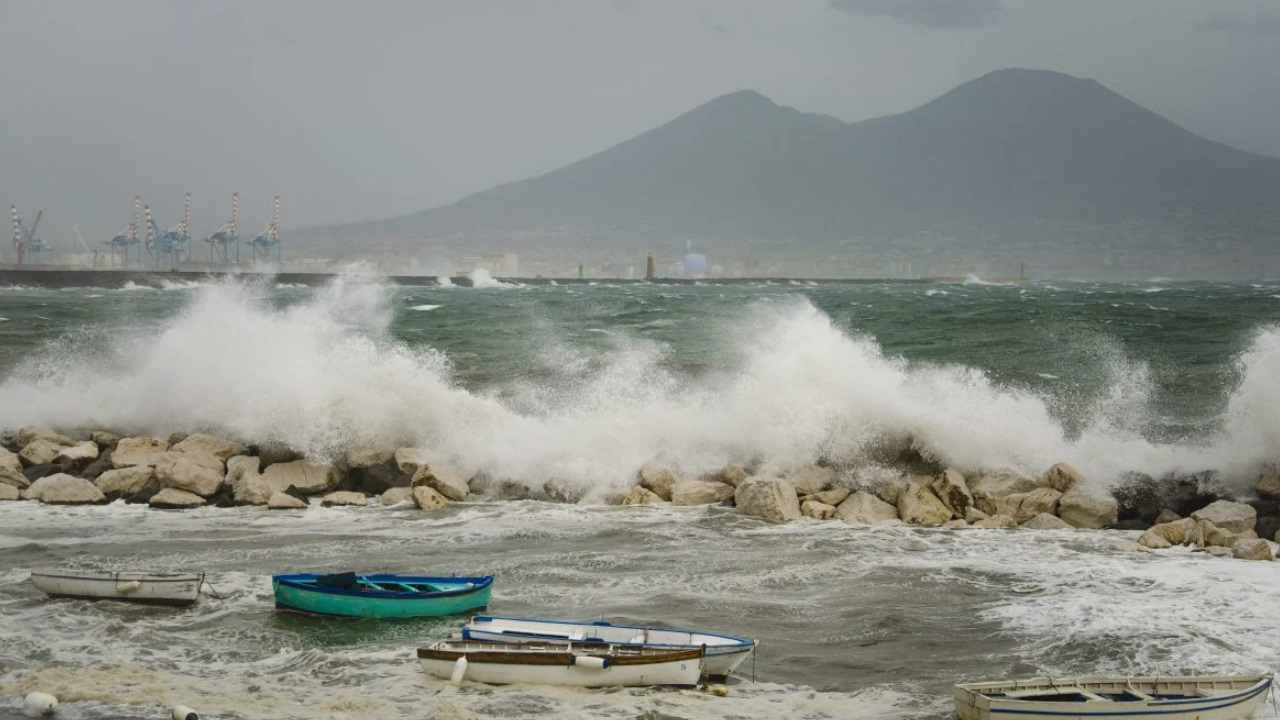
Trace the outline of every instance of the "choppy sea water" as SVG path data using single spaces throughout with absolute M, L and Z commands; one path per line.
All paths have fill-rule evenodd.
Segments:
M 231 508 L 169 514 L 123 505 L 74 509 L 0 503 L 0 698 L 0 717 L 16 708 L 14 696 L 34 687 L 59 688 L 68 717 L 159 717 L 161 703 L 178 700 L 217 717 L 673 717 L 942 718 L 952 682 L 1010 674 L 1246 671 L 1280 668 L 1276 565 L 1132 551 L 1133 534 L 1118 532 L 861 530 L 833 522 L 766 526 L 721 508 L 627 509 L 528 502 L 456 505 L 441 517 L 410 510 L 316 508 L 297 514 Z M 321 290 L 234 281 L 146 290 L 0 288 L 0 429 L 35 423 L 161 433 L 206 429 L 256 440 L 279 439 L 320 456 L 359 441 L 419 445 L 468 468 L 536 485 L 555 477 L 589 489 L 588 502 L 625 485 L 641 462 L 657 459 L 694 473 L 733 461 L 809 462 L 825 457 L 859 472 L 904 443 L 963 470 L 1013 466 L 1035 472 L 1067 459 L 1103 486 L 1124 473 L 1214 470 L 1242 485 L 1280 449 L 1280 285 L 819 283 L 681 286 L 636 284 L 466 288 L 399 288 L 351 277 Z M 424 678 L 412 659 L 414 646 L 447 634 L 453 623 L 338 623 L 275 615 L 268 580 L 273 571 L 375 569 L 498 573 L 494 612 L 662 621 L 745 633 L 761 638 L 754 683 L 739 677 L 726 699 L 694 691 L 594 691 L 452 687 Z M 206 570 L 226 598 L 179 611 L 77 602 L 46 603 L 25 581 L 28 568 L 47 565 Z

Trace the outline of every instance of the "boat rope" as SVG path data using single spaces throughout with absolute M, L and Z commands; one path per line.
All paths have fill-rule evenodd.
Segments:
M 1272 705 L 1276 712 L 1276 717 L 1280 719 L 1280 701 L 1277 697 L 1276 689 L 1273 678 L 1269 693 Z
M 756 685 L 756 656 L 758 652 L 759 642 L 758 640 L 753 642 L 752 651 L 752 683 Z
M 218 593 L 204 574 L 201 574 L 201 588 L 207 588 L 207 594 L 211 597 L 218 600 L 226 600 L 229 596 Z

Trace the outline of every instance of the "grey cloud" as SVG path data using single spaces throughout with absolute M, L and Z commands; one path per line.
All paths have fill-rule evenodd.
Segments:
M 1250 16 L 1220 14 L 1210 17 L 1199 24 L 1200 28 L 1209 30 L 1245 33 L 1266 36 L 1275 36 L 1280 35 L 1280 14 L 1261 14 Z
M 908 25 L 930 28 L 964 28 L 985 26 L 994 23 L 1005 10 L 1002 0 L 830 0 L 831 8 L 856 16 L 886 17 Z

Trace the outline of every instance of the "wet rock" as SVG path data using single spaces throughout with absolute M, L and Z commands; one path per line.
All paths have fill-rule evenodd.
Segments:
M 109 500 L 122 499 L 131 502 L 146 502 L 161 489 L 159 481 L 155 478 L 155 470 L 152 466 L 142 465 L 105 471 L 94 480 L 94 484 Z
M 39 478 L 24 493 L 24 497 L 49 504 L 92 504 L 104 502 L 106 498 L 100 490 L 87 480 L 62 473 Z
M 927 526 L 938 526 L 952 519 L 952 512 L 929 487 L 929 479 L 921 478 L 910 482 L 908 486 L 899 496 L 897 508 L 900 519 L 909 524 Z
M 1238 534 L 1254 530 L 1257 516 L 1256 510 L 1247 504 L 1223 500 L 1218 500 L 1190 514 L 1193 518 L 1207 520 L 1224 530 Z
M 35 426 L 19 428 L 17 435 L 17 443 L 20 447 L 24 447 L 38 440 L 44 441 L 56 446 L 67 446 L 75 444 L 74 440 L 47 427 Z
M 415 487 L 422 485 L 433 488 L 450 500 L 461 501 L 465 499 L 469 490 L 468 481 L 456 470 L 446 465 L 421 465 L 412 478 L 410 486 Z
M 97 445 L 90 441 L 86 441 L 61 448 L 53 462 L 78 470 L 86 467 L 97 459 L 100 451 Z
M 176 452 L 212 455 L 224 463 L 233 456 L 245 455 L 246 447 L 239 443 L 212 435 L 201 433 L 196 433 L 187 436 L 179 442 L 172 444 L 170 449 Z
M 963 518 L 968 510 L 973 504 L 974 500 L 963 475 L 957 470 L 947 468 L 932 479 L 929 486 L 933 491 L 954 516 Z
M 449 503 L 448 499 L 431 487 L 424 485 L 418 485 L 411 488 L 413 498 L 418 507 L 424 511 L 433 511 L 443 509 L 447 507 Z
M 406 476 L 412 477 L 422 465 L 427 464 L 427 460 L 424 452 L 416 448 L 398 448 L 393 455 L 393 461 L 399 471 Z
M 1059 502 L 1063 494 L 1056 490 L 1047 487 L 1043 487 L 1024 493 L 1017 493 L 1000 497 L 994 498 L 993 502 L 997 514 L 1008 515 L 1021 524 L 1041 514 L 1055 515 L 1057 511 Z
M 1143 548 L 1156 549 L 1166 549 L 1173 545 L 1162 535 L 1158 533 L 1153 533 L 1149 528 L 1138 540 L 1138 545 Z
M 941 526 L 942 529 L 966 529 L 969 527 L 969 523 L 962 519 L 955 519 L 948 521 Z
M 167 441 L 170 447 L 179 443 L 189 437 L 189 434 L 184 432 L 173 432 L 167 437 Z
M 369 467 L 377 465 L 389 465 L 394 463 L 396 451 L 389 448 L 366 446 L 359 446 L 348 449 L 345 454 L 345 461 L 348 469 Z
M 23 467 L 18 455 L 6 449 L 0 448 L 0 484 L 9 485 L 21 490 L 29 486 L 30 482 L 23 472 Z
M 304 455 L 285 444 L 277 441 L 271 441 L 251 447 L 248 454 L 255 455 L 260 459 L 260 468 L 264 470 L 274 464 L 285 463 L 303 460 Z
M 1275 559 L 1274 553 L 1269 543 L 1262 539 L 1247 539 L 1238 541 L 1232 548 L 1233 555 L 1236 559 L 1270 561 Z
M 651 464 L 646 464 L 639 469 L 637 477 L 641 486 L 655 493 L 664 500 L 670 500 L 673 487 L 677 480 L 677 476 L 670 470 Z
M 241 455 L 229 458 L 226 464 L 226 472 L 222 486 L 231 488 L 232 498 L 235 503 L 261 505 L 266 504 L 270 497 L 277 489 L 267 486 L 260 473 L 260 457 Z
M 496 500 L 521 500 L 528 499 L 533 495 L 525 484 L 509 478 L 497 479 L 483 472 L 479 472 L 468 481 L 469 495 L 477 495 Z
M 1045 485 L 1061 493 L 1065 493 L 1078 486 L 1084 486 L 1084 477 L 1075 467 L 1067 463 L 1057 463 L 1046 472 Z
M 337 491 L 324 495 L 321 499 L 321 504 L 324 507 L 339 506 L 365 506 L 368 504 L 367 497 L 363 493 L 348 491 Z
M 1255 489 L 1259 497 L 1266 499 L 1276 500 L 1280 500 L 1280 466 L 1276 465 L 1270 465 L 1261 472 L 1256 484 Z
M 1231 548 L 1241 539 L 1245 539 L 1223 528 L 1219 528 L 1210 521 L 1206 520 L 1198 520 L 1199 529 L 1205 546 L 1211 546 Z
M 572 504 L 579 502 L 585 494 L 585 489 L 559 478 L 552 478 L 544 482 L 542 489 L 548 501 L 554 502 Z
M 1215 557 L 1224 558 L 1233 558 L 1233 552 L 1231 548 L 1213 546 L 1209 546 L 1204 549 L 1206 553 Z
M 98 446 L 101 452 L 109 451 L 114 449 L 120 438 L 118 434 L 105 430 L 95 430 L 90 433 L 90 440 Z
M 1219 499 L 1223 492 L 1213 472 L 1185 475 L 1170 475 L 1157 480 L 1148 475 L 1137 473 L 1127 473 L 1119 485 L 1110 492 L 1118 504 L 1118 521 L 1136 519 L 1147 525 L 1151 525 L 1162 510 L 1169 509 L 1184 516 Z
M 735 487 L 720 482 L 697 480 L 680 480 L 675 483 L 672 489 L 671 501 L 673 505 L 698 505 L 719 503 L 733 497 L 735 493 Z
M 1192 518 L 1185 518 L 1180 520 L 1154 526 L 1143 533 L 1138 540 L 1138 544 L 1153 549 L 1159 549 L 1173 545 L 1190 545 L 1198 547 L 1204 547 L 1203 526 Z
M 306 501 L 282 491 L 277 491 L 268 498 L 267 507 L 272 510 L 295 509 L 304 509 L 309 505 Z
M 638 485 L 632 487 L 628 493 L 622 498 L 620 504 L 633 506 L 648 505 L 659 505 L 666 502 L 655 493 Z
M 30 484 L 41 478 L 61 473 L 65 473 L 68 470 L 61 465 L 54 463 L 47 463 L 49 464 L 34 465 L 24 468 L 23 475 Z
M 15 501 L 20 499 L 21 495 L 19 488 L 8 484 L 0 484 L 0 501 Z
M 35 439 L 24 446 L 18 455 L 21 461 L 28 466 L 49 464 L 54 463 L 59 454 L 65 446 L 61 444 L 57 444 L 45 439 Z
M 1059 497 L 1057 513 L 1059 517 L 1076 528 L 1100 529 L 1114 525 L 1117 521 L 1118 507 L 1117 500 L 1113 497 L 1090 493 L 1077 487 Z
M 800 518 L 800 512 L 797 494 L 790 482 L 784 479 L 755 477 L 742 482 L 737 486 L 734 497 L 738 512 L 774 523 L 788 522 Z
M 717 472 L 704 479 L 721 482 L 736 488 L 740 483 L 748 478 L 748 473 L 744 466 L 737 464 L 730 464 L 725 466 Z
M 214 455 L 202 452 L 176 452 L 170 451 L 158 456 L 154 464 L 156 477 L 162 488 L 172 488 L 193 493 L 207 498 L 216 493 L 223 483 L 225 475 L 224 463 Z
M 368 494 L 380 494 L 393 487 L 406 487 L 410 485 L 411 477 L 402 474 L 394 464 L 383 464 L 364 467 L 349 468 L 347 478 L 346 487 Z
M 989 515 L 999 514 L 1000 510 L 997 506 L 995 500 L 1009 495 L 1030 492 L 1040 487 L 1039 481 L 1010 471 L 996 471 L 975 476 L 968 479 L 967 483 L 976 507 Z
M 164 488 L 150 498 L 149 503 L 151 507 L 163 509 L 187 509 L 202 506 L 206 504 L 205 498 L 193 493 L 173 488 Z
M 837 507 L 848 498 L 852 492 L 849 488 L 841 487 L 835 487 L 812 495 L 808 498 L 835 507 Z
M 140 465 L 154 465 L 168 449 L 168 441 L 153 437 L 127 437 L 120 439 L 112 453 L 112 463 L 114 468 L 119 468 Z
M 1181 516 L 1177 513 L 1167 508 L 1162 510 L 1155 518 L 1155 524 L 1163 524 L 1181 519 Z
M 876 479 L 867 485 L 868 489 L 880 500 L 896 507 L 901 492 L 910 484 L 906 477 L 900 476 Z
M 988 517 L 972 524 L 971 527 L 977 529 L 1011 529 L 1019 526 L 1011 516 L 997 514 Z
M 835 473 L 831 468 L 810 464 L 794 467 L 785 475 L 785 479 L 792 485 L 798 494 L 811 495 L 821 491 L 831 486 L 835 478 Z
M 899 524 L 898 510 L 895 506 L 866 491 L 858 491 L 853 493 L 837 507 L 836 516 L 848 524 L 864 525 Z
M 381 505 L 388 506 L 409 502 L 415 502 L 412 488 L 408 487 L 393 487 L 384 492 L 381 497 Z
M 100 450 L 99 457 L 82 469 L 78 474 L 86 479 L 93 480 L 105 472 L 113 469 L 112 456 L 112 450 Z
M 990 515 L 974 507 L 969 507 L 966 512 L 964 519 L 971 524 L 978 522 L 987 518 Z
M 1072 529 L 1072 526 L 1056 516 L 1045 512 L 1043 512 L 1028 520 L 1022 523 L 1021 527 L 1029 529 L 1046 530 Z
M 324 494 L 337 488 L 340 482 L 339 472 L 332 464 L 310 462 L 297 460 L 272 464 L 262 471 L 262 478 L 270 487 L 280 489 L 292 485 L 306 495 Z
M 833 518 L 837 512 L 837 508 L 828 504 L 815 500 L 807 500 L 801 504 L 801 512 L 803 516 L 819 520 L 825 520 Z

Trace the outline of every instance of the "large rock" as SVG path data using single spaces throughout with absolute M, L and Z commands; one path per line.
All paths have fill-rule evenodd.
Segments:
M 183 453 L 194 453 L 211 455 L 224 462 L 234 456 L 243 455 L 247 450 L 242 444 L 212 435 L 201 433 L 195 433 L 188 436 L 171 447 L 172 451 Z
M 1154 524 L 1159 524 L 1176 521 L 1183 518 L 1178 513 L 1170 509 L 1164 509 L 1156 516 Z
M 1233 556 L 1238 559 L 1270 561 L 1275 559 L 1275 555 L 1268 541 L 1261 539 L 1245 539 L 1237 542 L 1232 548 Z
M 174 488 L 164 488 L 150 498 L 149 503 L 151 507 L 163 509 L 187 509 L 202 506 L 206 504 L 205 498 L 193 493 Z
M 975 507 L 969 507 L 966 512 L 964 518 L 968 524 L 976 523 L 988 518 L 989 515 Z
M 12 486 L 20 490 L 29 486 L 30 482 L 24 474 L 22 464 L 18 455 L 4 448 L 0 448 L 0 484 Z
M 1211 546 L 1231 548 L 1240 540 L 1250 538 L 1243 538 L 1225 529 L 1218 527 L 1208 520 L 1198 520 L 1197 522 L 1200 527 L 1201 536 L 1205 546 Z
M 1118 521 L 1132 521 L 1141 527 L 1153 525 L 1159 513 L 1168 508 L 1184 517 L 1220 498 L 1223 489 L 1217 475 L 1211 472 L 1204 472 L 1182 475 L 1167 475 L 1158 479 L 1139 473 L 1128 473 L 1123 476 L 1120 483 L 1109 493 L 1118 500 Z
M 638 485 L 632 487 L 628 492 L 621 500 L 620 504 L 632 506 L 649 505 L 658 505 L 666 502 L 655 493 Z
M 1275 500 L 1280 500 L 1280 468 L 1275 467 L 1271 467 L 1261 474 L 1256 484 L 1255 488 L 1258 495 L 1263 498 Z
M 368 501 L 366 496 L 362 493 L 349 491 L 337 491 L 324 495 L 321 499 L 321 505 L 325 507 L 338 506 L 366 506 Z
M 1009 495 L 1030 492 L 1040 487 L 1039 481 L 1010 471 L 997 471 L 971 477 L 966 481 L 976 507 L 989 515 L 994 515 L 1000 512 L 995 499 Z
M 62 447 L 54 459 L 57 463 L 76 468 L 82 468 L 86 467 L 98 458 L 100 452 L 98 446 L 89 440 L 69 446 Z
M 20 499 L 21 493 L 17 487 L 7 484 L 0 484 L 0 501 L 15 501 Z
M 95 430 L 90 433 L 90 439 L 103 451 L 113 450 L 121 437 L 117 434 L 106 430 Z
M 835 478 L 835 472 L 831 468 L 811 464 L 794 467 L 784 477 L 792 485 L 797 493 L 801 495 L 811 495 L 821 491 L 831 486 Z
M 65 446 L 54 443 L 46 439 L 35 439 L 23 447 L 19 453 L 19 457 L 26 465 L 39 465 L 53 463 Z
M 27 498 L 50 504 L 89 504 L 105 502 L 106 498 L 100 490 L 87 480 L 61 473 L 41 478 L 33 483 L 23 494 Z
M 105 471 L 94 480 L 95 486 L 109 499 L 121 499 L 134 502 L 146 502 L 161 489 L 160 484 L 155 475 L 155 468 L 147 465 L 141 465 Z
M 835 487 L 809 496 L 809 499 L 836 507 L 846 500 L 852 492 L 849 488 L 841 487 Z
M 529 499 L 532 495 L 528 486 L 516 480 L 509 478 L 499 478 L 480 471 L 468 481 L 469 495 L 474 496 L 478 495 L 489 499 L 504 500 L 520 500 Z
M 410 483 L 410 487 L 426 486 L 436 490 L 450 500 L 461 501 L 465 499 L 469 490 L 467 479 L 455 469 L 441 465 L 423 465 L 417 470 Z
M 218 457 L 202 451 L 180 452 L 170 451 L 157 457 L 155 463 L 156 477 L 162 488 L 173 488 L 193 493 L 207 498 L 216 493 L 223 483 L 225 475 L 224 464 Z
M 1084 482 L 1083 475 L 1073 466 L 1067 463 L 1057 463 L 1046 472 L 1045 484 L 1049 487 L 1062 493 L 1066 493 L 1078 486 L 1082 486 Z
M 413 489 L 409 487 L 393 487 L 384 492 L 380 499 L 382 505 L 387 506 L 396 505 L 402 503 L 416 502 L 413 495 Z
M 1233 533 L 1240 534 L 1254 530 L 1258 513 L 1254 508 L 1247 504 L 1223 500 L 1218 500 L 1192 513 L 1192 518 L 1208 520 L 1218 527 Z
M 814 500 L 806 500 L 801 505 L 801 512 L 804 516 L 819 520 L 825 520 L 833 518 L 837 512 L 837 508 L 828 504 Z
M 393 460 L 399 472 L 407 476 L 412 477 L 421 466 L 428 464 L 424 451 L 414 448 L 398 448 L 393 455 Z
M 1019 526 L 1011 516 L 997 514 L 982 519 L 972 524 L 971 527 L 977 529 L 1011 529 Z
M 585 487 L 561 478 L 550 478 L 543 483 L 542 489 L 545 499 L 552 502 L 572 504 L 579 503 L 586 494 Z
M 1052 515 L 1056 514 L 1060 498 L 1064 495 L 1055 489 L 1043 487 L 1024 493 L 1018 493 L 994 498 L 993 503 L 996 509 L 996 514 L 1008 515 L 1021 524 L 1043 513 Z
M 315 463 L 301 460 L 271 464 L 262 473 L 263 480 L 272 488 L 283 490 L 291 485 L 298 489 L 304 495 L 324 494 L 337 488 L 340 482 L 338 470 L 331 464 Z
M 736 491 L 735 487 L 719 482 L 700 480 L 680 480 L 673 486 L 671 499 L 672 505 L 698 505 L 719 503 L 733 497 Z
M 261 475 L 260 468 L 260 457 L 241 455 L 229 458 L 226 464 L 226 472 L 223 485 L 231 488 L 233 500 L 237 503 L 263 505 L 275 491 L 267 486 Z
M 366 446 L 348 448 L 345 454 L 345 461 L 348 468 L 363 468 L 377 465 L 390 464 L 395 461 L 396 451 L 390 448 Z
M 307 502 L 293 495 L 279 490 L 271 495 L 266 503 L 268 508 L 273 510 L 296 509 L 304 509 L 308 506 Z
M 951 519 L 953 514 L 951 509 L 946 506 L 930 488 L 927 479 L 913 480 L 899 496 L 897 509 L 899 517 L 908 524 L 927 526 L 939 526 Z
M 18 445 L 23 447 L 37 440 L 42 440 L 58 446 L 67 446 L 72 445 L 76 442 L 70 438 L 47 427 L 37 426 L 19 428 L 16 438 Z
M 963 518 L 968 510 L 973 504 L 974 500 L 963 475 L 957 470 L 947 468 L 932 479 L 929 486 L 948 509 L 958 518 Z
M 447 498 L 429 486 L 424 485 L 412 486 L 412 493 L 414 501 L 421 510 L 428 511 L 432 511 L 442 509 L 448 506 L 449 502 Z
M 775 523 L 786 522 L 800 518 L 798 498 L 795 489 L 788 480 L 778 478 L 751 478 L 739 484 L 734 495 L 738 512 Z
M 1139 545 L 1154 549 L 1159 549 L 1173 545 L 1189 545 L 1199 547 L 1205 546 L 1204 535 L 1205 526 L 1191 517 L 1153 526 L 1143 533 L 1138 540 Z
M 154 465 L 168 449 L 168 442 L 164 439 L 152 437 L 128 437 L 120 439 L 112 453 L 112 463 L 115 468 L 142 465 Z
M 255 454 L 260 460 L 260 468 L 265 469 L 274 464 L 291 462 L 304 459 L 304 455 L 296 450 L 279 441 L 271 441 L 255 446 L 249 454 Z
M 897 508 L 866 491 L 858 491 L 853 493 L 837 507 L 836 516 L 849 524 L 865 525 L 898 524 L 900 521 Z
M 1047 530 L 1068 529 L 1072 529 L 1072 526 L 1054 515 L 1047 513 L 1041 513 L 1022 523 L 1021 527 L 1029 529 Z
M 725 483 L 736 488 L 741 482 L 747 479 L 749 475 L 744 466 L 737 464 L 728 464 L 722 468 L 717 472 L 712 474 L 704 479 Z
M 1118 503 L 1114 497 L 1099 495 L 1087 492 L 1079 486 L 1060 496 L 1058 503 L 1058 516 L 1076 528 L 1099 529 L 1114 525 L 1118 518 Z
M 412 477 L 404 475 L 394 464 L 387 463 L 360 467 L 349 468 L 345 487 L 357 490 L 366 494 L 380 494 L 393 487 L 409 486 Z
M 636 474 L 640 485 L 656 494 L 664 500 L 670 500 L 673 487 L 677 480 L 677 476 L 670 470 L 651 464 L 644 464 Z

